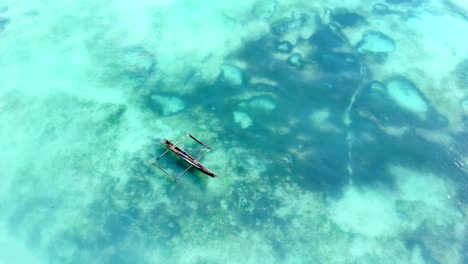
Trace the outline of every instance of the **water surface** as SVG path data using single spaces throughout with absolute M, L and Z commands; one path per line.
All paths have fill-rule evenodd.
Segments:
M 463 1 L 339 1 L 263 0 L 211 1 L 201 0 L 105 1 L 0 1 L 0 263 L 468 263 L 467 219 L 468 185 L 467 164 L 468 158 L 468 5 Z M 201 161 L 220 176 L 214 179 L 190 169 L 177 184 L 150 164 L 165 150 L 152 139 L 156 138 L 176 140 L 190 132 L 213 148 Z M 173 155 L 165 155 L 160 163 L 172 173 L 181 173 L 188 165 Z M 185 139 L 180 146 L 195 154 L 197 145 Z

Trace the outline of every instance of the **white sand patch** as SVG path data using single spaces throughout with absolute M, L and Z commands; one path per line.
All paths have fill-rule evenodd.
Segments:
M 443 130 L 436 131 L 434 130 L 416 129 L 416 133 L 425 139 L 431 142 L 438 144 L 444 145 L 448 148 L 450 148 L 455 143 L 453 138 L 451 134 L 447 133 L 447 131 Z
M 287 227 L 287 237 L 278 236 L 284 239 L 283 243 L 284 249 L 288 252 L 287 257 L 287 262 L 292 263 L 299 263 L 305 259 L 316 259 L 320 257 L 331 259 L 337 263 L 342 263 L 337 260 L 343 255 L 339 254 L 336 258 L 332 256 L 331 252 L 339 251 L 344 249 L 342 242 L 336 235 L 336 229 L 328 222 L 328 211 L 323 198 L 320 194 L 302 190 L 299 186 L 286 181 L 281 184 L 277 185 L 272 196 L 275 200 L 280 201 L 280 206 L 274 210 L 274 214 L 283 219 L 289 219 L 290 223 Z
M 238 67 L 231 65 L 224 65 L 221 67 L 220 80 L 230 85 L 239 86 L 243 84 L 244 76 L 242 70 Z
M 323 263 L 349 263 L 350 258 L 358 263 L 370 263 L 377 258 L 383 263 L 392 263 L 407 262 L 411 257 L 411 253 L 399 238 L 385 238 L 381 236 L 365 236 L 361 234 L 352 234 L 343 232 L 342 227 L 333 223 L 333 207 L 329 206 L 320 194 L 301 190 L 298 186 L 284 182 L 276 187 L 273 197 L 280 202 L 281 206 L 274 213 L 284 219 L 289 219 L 290 223 L 286 232 L 287 236 L 282 240 L 284 248 L 287 252 L 287 263 L 300 263 L 305 259 L 309 259 Z M 360 223 L 363 230 L 369 223 L 364 221 Z M 354 210 L 346 217 L 354 218 Z M 385 212 L 382 217 L 386 217 L 389 213 Z M 377 221 L 379 216 L 373 217 Z M 358 204 L 351 207 L 357 208 Z M 381 231 L 386 227 L 380 227 Z M 270 233 L 274 234 L 274 228 Z M 379 202 L 386 198 L 382 197 Z M 348 207 L 343 210 L 349 211 Z M 386 222 L 386 218 L 381 221 Z M 365 203 L 363 207 L 369 204 Z
M 462 100 L 460 104 L 460 106 L 464 114 L 468 114 L 468 98 L 466 98 Z
M 110 65 L 118 65 L 123 60 L 127 62 L 120 51 L 135 47 L 153 54 L 157 62 L 157 75 L 152 77 L 151 84 L 156 84 L 163 79 L 167 85 L 165 89 L 189 91 L 195 87 L 188 80 L 199 78 L 210 81 L 214 81 L 226 56 L 239 47 L 243 41 L 256 38 L 269 30 L 267 23 L 261 19 L 251 20 L 251 12 L 255 1 L 247 0 L 230 3 L 208 1 L 193 3 L 178 1 L 162 1 L 150 2 L 144 1 L 128 2 L 116 0 L 104 5 L 88 1 L 77 3 L 63 3 L 57 0 L 47 4 L 38 4 L 28 10 L 21 11 L 14 8 L 23 8 L 29 4 L 17 2 L 8 7 L 12 17 L 7 29 L 2 36 L 0 62 L 9 62 L 8 71 L 0 71 L 1 80 L 23 80 L 27 72 L 30 77 L 22 86 L 39 93 L 55 89 L 73 92 L 85 90 L 90 93 L 103 90 L 99 82 L 106 81 L 107 69 Z M 125 67 L 141 68 L 142 63 L 147 64 L 144 59 L 137 62 L 129 62 Z M 112 92 L 122 91 L 119 83 L 109 83 Z M 57 73 L 54 77 L 44 74 L 44 70 L 56 67 L 50 71 Z M 35 11 L 38 15 L 26 16 L 23 12 Z M 36 48 L 41 49 L 40 53 L 35 52 Z M 82 81 L 70 82 L 78 78 Z M 19 86 L 16 82 L 10 86 Z
M 275 212 L 278 216 L 289 219 L 290 223 L 287 233 L 289 237 L 284 241 L 285 249 L 289 252 L 287 261 L 310 258 L 325 263 L 348 263 L 350 259 L 359 263 L 371 263 L 378 258 L 380 263 L 421 263 L 421 253 L 419 248 L 415 247 L 411 250 L 405 245 L 405 241 L 401 239 L 400 232 L 408 231 L 408 220 L 403 219 L 395 209 L 395 198 L 399 196 L 392 190 L 366 190 L 349 187 L 346 191 L 344 197 L 337 203 L 333 202 L 329 207 L 318 194 L 303 191 L 293 185 L 284 183 L 276 187 L 274 198 L 281 201 L 281 205 Z M 448 263 L 459 263 L 460 256 L 456 252 L 460 250 L 459 242 L 452 247 L 457 248 L 437 260 L 449 260 L 451 256 L 455 257 Z M 419 223 L 432 223 L 432 217 L 427 217 L 423 215 L 418 215 Z M 448 225 L 441 229 L 436 225 L 432 225 L 437 231 L 431 230 L 430 232 L 441 232 L 452 229 Z M 414 225 L 409 232 L 417 230 L 418 225 Z M 458 230 L 453 234 L 458 236 L 462 233 Z M 270 233 L 274 233 L 273 229 Z
M 172 5 L 165 14 L 164 19 L 159 24 L 161 34 L 155 39 L 158 62 L 158 67 L 165 80 L 170 83 L 178 83 L 188 77 L 194 69 L 202 79 L 213 82 L 219 74 L 219 70 L 226 56 L 240 47 L 243 41 L 256 38 L 269 30 L 268 26 L 264 20 L 252 20 L 251 13 L 254 1 L 248 0 L 239 1 L 235 4 L 227 2 L 215 2 L 203 0 L 190 4 L 183 2 Z M 189 90 L 194 87 L 184 87 Z
M 313 112 L 309 115 L 309 119 L 314 127 L 318 129 L 324 131 L 333 132 L 337 132 L 341 131 L 330 121 L 330 111 L 327 109 L 320 109 L 318 110 Z
M 203 233 L 205 238 L 203 243 L 180 243 L 174 250 L 173 259 L 172 263 L 194 263 L 198 262 L 207 263 L 250 263 L 255 264 L 259 263 L 259 260 L 266 263 L 274 263 L 275 259 L 272 250 L 261 235 L 255 232 L 243 232 L 241 235 L 222 237 L 221 239 L 214 237 L 207 233 Z M 197 235 L 197 241 L 201 236 Z
M 27 1 L 18 2 L 14 1 L 9 7 L 12 17 L 6 32 L 2 36 L 0 44 L 0 77 L 3 81 L 2 90 L 19 90 L 30 95 L 46 97 L 55 92 L 67 93 L 77 97 L 110 102 L 122 102 L 124 91 L 110 87 L 103 86 L 99 77 L 102 71 L 100 67 L 101 63 L 96 60 L 97 53 L 95 49 L 99 49 L 100 44 L 109 37 L 101 32 L 106 30 L 105 23 L 97 22 L 90 27 L 93 15 L 108 15 L 97 4 L 83 3 L 63 3 L 56 1 L 46 3 L 37 3 L 31 6 Z
M 170 115 L 178 112 L 184 109 L 184 103 L 181 99 L 176 97 L 166 96 L 153 95 L 151 98 L 153 100 L 161 106 L 163 115 Z
M 275 214 L 281 217 L 289 217 L 302 216 L 306 218 L 313 217 L 320 215 L 327 214 L 327 210 L 324 208 L 324 204 L 322 198 L 318 194 L 310 192 L 305 192 L 301 190 L 298 186 L 291 184 L 284 184 L 274 189 L 274 198 L 278 200 L 282 201 L 282 206 L 278 208 L 275 212 Z
M 342 199 L 333 203 L 331 216 L 332 220 L 345 231 L 356 233 L 370 237 L 393 236 L 404 230 L 417 228 L 419 224 L 429 220 L 434 225 L 450 226 L 464 220 L 456 208 L 456 202 L 450 199 L 454 193 L 454 187 L 445 179 L 431 173 L 423 172 L 396 165 L 389 165 L 389 171 L 396 179 L 397 189 L 393 190 L 375 189 L 358 189 L 351 186 L 346 189 Z
M 453 218 L 459 215 L 459 214 L 455 208 L 455 202 L 448 197 L 453 197 L 455 193 L 455 188 L 444 179 L 431 173 L 423 172 L 395 165 L 389 166 L 389 171 L 396 177 L 399 188 L 398 198 L 408 201 L 417 201 L 421 202 L 433 209 L 434 217 L 432 220 L 438 224 L 450 224 L 458 220 Z
M 391 79 L 387 85 L 387 92 L 391 99 L 395 101 L 399 105 L 409 111 L 416 113 L 423 113 L 427 111 L 428 107 L 426 103 L 423 98 L 419 95 L 417 91 L 413 85 L 407 81 L 402 79 Z
M 276 109 L 276 105 L 272 100 L 264 98 L 256 98 L 249 102 L 249 106 L 267 111 L 271 111 L 275 109 Z
M 240 125 L 241 127 L 241 128 L 245 129 L 249 127 L 253 124 L 253 122 L 251 118 L 247 113 L 240 111 L 233 111 L 234 121 Z
M 10 235 L 6 232 L 6 228 L 0 225 L 0 263 L 25 263 L 38 264 L 47 263 L 47 261 L 41 257 L 39 253 L 28 248 L 20 241 Z
M 361 45 L 358 46 L 358 51 L 361 52 L 385 53 L 386 53 L 394 50 L 395 46 L 391 38 L 379 32 L 373 31 L 366 33 L 361 41 Z
M 380 256 L 379 263 L 410 263 L 415 264 L 424 263 L 426 262 L 418 262 L 418 249 L 410 251 L 404 243 L 404 241 L 385 238 L 372 238 L 360 236 L 356 236 L 350 241 L 349 252 L 350 256 L 358 263 L 372 263 L 373 257 L 371 256 Z
M 122 117 L 122 121 L 121 128 L 123 132 L 120 137 L 117 143 L 118 145 L 119 152 L 126 152 L 136 154 L 149 142 L 147 141 L 163 136 L 169 137 L 174 135 L 173 128 L 168 125 L 164 125 L 164 123 L 160 120 L 156 120 L 153 122 L 146 122 L 142 117 L 142 113 L 136 109 L 129 106 L 125 111 L 125 113 Z
M 240 109 L 241 108 L 247 108 L 251 110 L 258 110 L 266 112 L 269 112 L 273 110 L 277 107 L 274 101 L 269 98 L 259 96 L 257 97 L 254 96 L 255 94 L 250 92 L 245 94 L 244 95 L 243 97 L 253 96 L 248 102 L 243 102 L 239 104 Z
M 372 237 L 394 235 L 400 227 L 400 221 L 394 209 L 394 205 L 392 200 L 388 198 L 392 194 L 381 190 L 358 190 L 352 187 L 348 187 L 345 192 L 343 199 L 338 202 L 334 207 L 331 217 L 335 223 L 339 225 L 344 230 L 348 232 L 352 232 Z
M 257 16 L 261 18 L 269 18 L 274 15 L 275 11 L 276 11 L 277 1 L 275 0 L 257 0 L 253 6 L 253 13 Z
M 297 68 L 299 68 L 303 67 L 303 62 L 302 55 L 301 55 L 298 53 L 293 53 L 288 59 L 288 63 L 293 66 Z

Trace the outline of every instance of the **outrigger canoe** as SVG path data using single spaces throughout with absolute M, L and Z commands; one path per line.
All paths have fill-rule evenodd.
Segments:
M 163 139 L 163 141 L 157 141 L 168 149 L 159 156 L 153 164 L 153 165 L 157 167 L 165 173 L 176 181 L 186 172 L 192 167 L 194 167 L 203 173 L 211 177 L 216 177 L 217 175 L 213 172 L 200 163 L 201 158 L 205 156 L 210 150 L 211 152 L 211 147 L 210 147 L 193 136 L 193 135 L 189 134 L 180 139 L 175 143 L 174 143 L 167 139 Z M 156 162 L 169 151 L 171 151 L 191 165 L 181 173 L 179 175 L 175 176 L 169 173 Z M 207 148 L 205 149 L 200 149 L 197 154 L 197 158 L 195 158 L 191 155 L 178 146 L 176 145 L 185 138 L 190 137 L 198 143 Z M 204 153 L 200 153 L 201 151 L 205 151 Z

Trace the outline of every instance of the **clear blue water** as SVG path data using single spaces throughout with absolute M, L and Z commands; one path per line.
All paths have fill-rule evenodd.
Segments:
M 240 0 L 218 3 L 202 0 L 106 1 L 0 1 L 0 263 L 441 263 L 468 263 L 468 169 L 468 6 L 463 0 L 441 1 L 319 1 Z M 176 184 L 151 164 L 164 150 L 153 138 L 176 140 L 189 132 L 214 148 L 201 162 L 219 176 L 213 179 L 191 168 Z M 176 175 L 188 165 L 171 153 L 160 160 L 162 166 Z M 194 154 L 198 145 L 185 139 L 179 145 Z

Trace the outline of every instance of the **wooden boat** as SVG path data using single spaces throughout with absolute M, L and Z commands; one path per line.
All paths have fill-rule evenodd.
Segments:
M 205 156 L 210 150 L 211 152 L 211 147 L 210 147 L 193 136 L 193 135 L 189 134 L 180 139 L 175 144 L 169 140 L 165 139 L 157 141 L 168 149 L 162 153 L 156 160 L 153 165 L 157 167 L 165 173 L 176 181 L 186 172 L 191 168 L 194 167 L 203 173 L 211 177 L 216 177 L 217 175 L 213 172 L 200 163 L 201 158 Z M 186 168 L 183 172 L 176 176 L 169 173 L 156 162 L 162 157 L 169 151 L 171 151 L 184 160 L 190 164 L 190 166 Z M 197 153 L 196 158 L 191 155 L 178 146 L 176 145 L 187 137 L 189 137 L 198 143 L 207 148 L 201 148 Z

